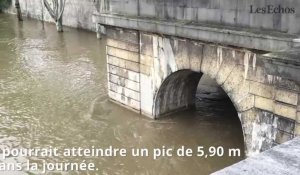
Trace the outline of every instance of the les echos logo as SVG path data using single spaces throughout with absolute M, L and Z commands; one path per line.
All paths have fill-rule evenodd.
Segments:
M 250 5 L 250 13 L 259 14 L 295 14 L 296 12 L 295 8 L 293 7 L 284 7 L 280 5 L 276 6 L 272 5 L 268 5 L 263 7 L 255 7 L 254 5 Z

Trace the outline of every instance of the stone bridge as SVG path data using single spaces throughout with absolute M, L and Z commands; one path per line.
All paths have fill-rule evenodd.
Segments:
M 226 0 L 222 1 L 210 0 L 201 0 L 197 1 L 185 0 L 180 1 L 172 0 L 157 1 L 153 0 L 108 0 L 103 2 L 100 10 L 93 14 L 93 20 L 97 27 L 98 31 L 106 34 L 107 38 L 107 48 L 106 46 L 109 97 L 114 101 L 130 109 L 155 119 L 168 114 L 193 107 L 195 102 L 195 95 L 198 83 L 202 75 L 206 75 L 214 79 L 228 95 L 235 107 L 242 125 L 246 150 L 248 155 L 254 154 L 291 139 L 300 134 L 300 41 L 299 37 L 300 31 L 300 1 L 292 0 L 278 4 L 282 1 L 276 1 L 269 5 L 267 0 L 253 0 L 251 5 L 248 0 Z M 251 13 L 251 8 L 269 8 L 268 5 L 278 8 L 282 12 L 269 14 Z M 288 13 L 290 8 L 294 8 L 295 13 Z

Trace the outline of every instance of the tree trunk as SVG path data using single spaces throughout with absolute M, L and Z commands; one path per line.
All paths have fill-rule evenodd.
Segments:
M 15 3 L 15 7 L 17 11 L 17 16 L 19 21 L 20 21 L 24 20 L 22 18 L 21 8 L 20 7 L 19 0 L 16 0 Z
M 62 18 L 63 17 L 59 18 L 56 22 L 56 28 L 58 32 L 63 32 Z
M 52 4 L 47 1 L 49 0 L 43 0 L 44 5 L 48 11 L 51 17 L 55 20 L 56 26 L 58 32 L 63 32 L 62 18 L 64 10 L 66 0 L 52 0 Z

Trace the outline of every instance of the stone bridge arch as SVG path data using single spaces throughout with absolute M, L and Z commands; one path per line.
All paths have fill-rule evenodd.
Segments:
M 163 82 L 160 87 L 155 96 L 154 102 L 153 109 L 154 118 L 159 118 L 164 115 L 167 115 L 171 113 L 186 109 L 193 108 L 195 103 L 195 97 L 197 89 L 198 84 L 202 76 L 203 73 L 191 71 L 193 70 L 183 69 L 185 70 L 180 70 L 170 74 Z
M 285 60 L 281 61 L 271 54 L 266 54 L 262 51 L 258 51 L 198 41 L 189 39 L 143 32 L 139 31 L 107 27 L 107 52 L 109 97 L 114 101 L 151 118 L 159 118 L 159 116 L 191 106 L 193 102 L 195 87 L 203 73 L 214 79 L 224 90 L 230 98 L 236 108 L 242 126 L 247 155 L 254 154 L 291 139 L 299 133 L 299 111 L 299 76 L 299 64 L 290 64 Z

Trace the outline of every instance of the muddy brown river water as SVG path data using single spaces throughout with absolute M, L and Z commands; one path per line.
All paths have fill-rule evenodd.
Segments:
M 235 111 L 231 104 L 225 101 L 202 100 L 197 103 L 197 110 L 178 113 L 163 119 L 155 121 L 135 113 L 110 102 L 107 95 L 106 78 L 105 40 L 97 40 L 95 33 L 65 27 L 65 33 L 56 33 L 55 25 L 34 20 L 27 19 L 20 23 L 15 20 L 15 16 L 0 14 L 0 145 L 10 148 L 45 148 L 54 147 L 60 149 L 76 147 L 89 148 L 106 148 L 110 146 L 127 149 L 136 148 L 146 148 L 150 150 L 164 146 L 168 148 L 178 148 L 183 146 L 195 149 L 200 146 L 207 148 L 211 146 L 221 146 L 226 150 L 230 148 L 239 148 L 242 152 L 241 156 L 215 156 L 206 158 L 194 156 L 190 157 L 160 157 L 154 161 L 151 156 L 147 157 L 118 156 L 114 157 L 89 157 L 81 156 L 75 157 L 53 156 L 44 157 L 20 156 L 9 156 L 4 160 L 0 159 L 0 163 L 18 162 L 23 164 L 27 161 L 35 162 L 41 166 L 43 161 L 52 162 L 80 162 L 85 161 L 94 163 L 98 171 L 47 172 L 47 174 L 98 174 L 143 175 L 208 174 L 244 159 L 244 151 L 243 138 L 240 123 Z M 41 174 L 41 172 L 24 171 L 6 172 L 2 171 L 0 174 Z

